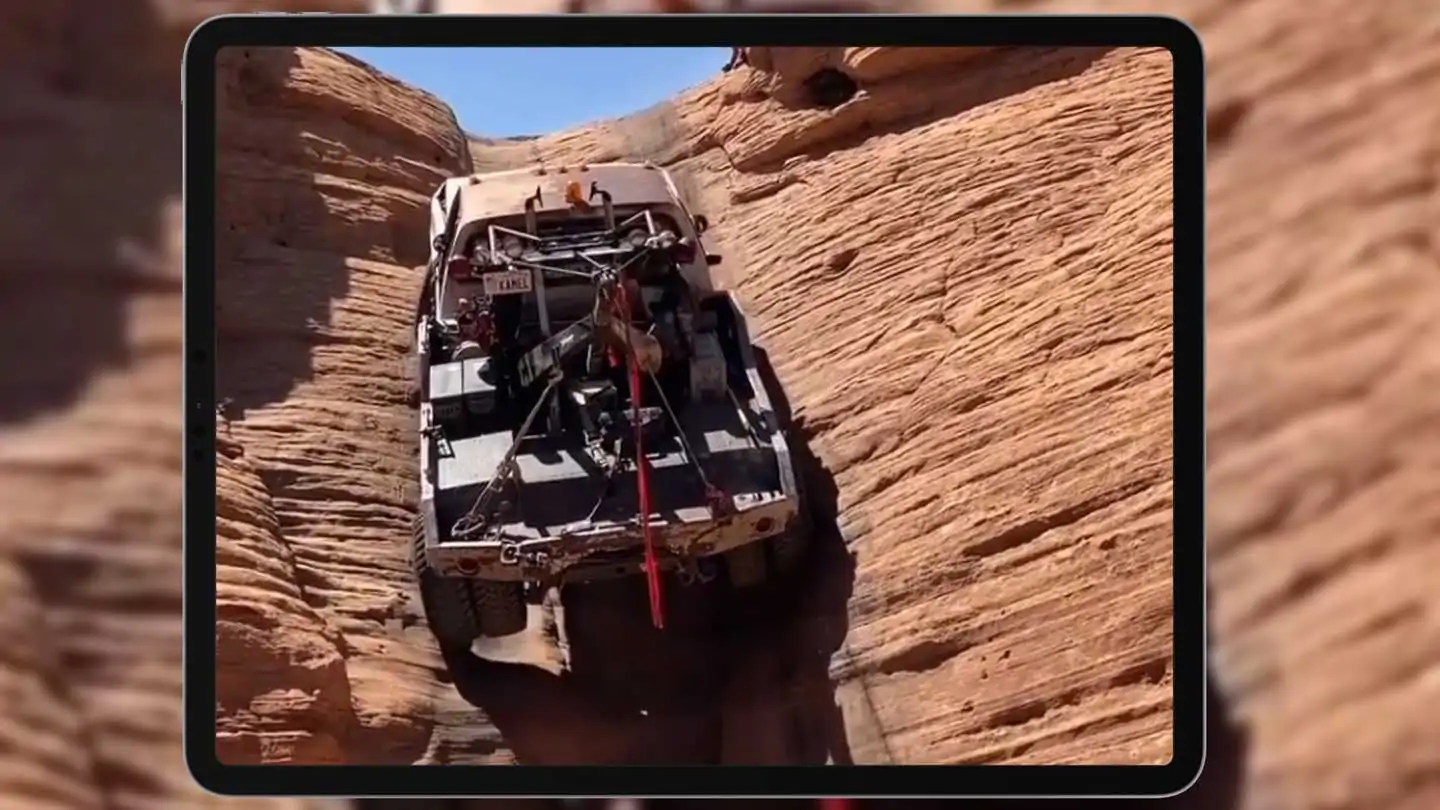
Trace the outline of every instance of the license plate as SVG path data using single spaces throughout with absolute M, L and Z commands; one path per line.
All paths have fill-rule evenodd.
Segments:
M 514 270 L 482 274 L 483 286 L 486 294 L 493 296 L 521 294 L 531 292 L 533 288 L 533 281 L 530 271 L 522 270 Z

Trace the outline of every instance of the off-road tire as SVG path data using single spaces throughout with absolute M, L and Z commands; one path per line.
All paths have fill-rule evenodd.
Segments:
M 784 532 L 761 542 L 751 543 L 732 550 L 724 555 L 728 578 L 733 587 L 743 589 L 758 586 L 773 577 L 788 577 L 800 569 L 806 559 L 810 536 L 808 526 L 802 521 L 798 521 Z
M 801 568 L 805 560 L 810 538 L 808 522 L 797 520 L 795 524 L 781 534 L 767 540 L 765 544 L 767 548 L 771 568 L 779 576 L 789 576 Z
M 424 554 L 425 541 L 423 521 L 418 514 L 413 520 L 412 531 L 411 567 L 417 583 L 427 624 L 442 650 L 466 651 L 481 634 L 480 626 L 467 580 L 443 577 L 429 567 Z
M 747 588 L 759 585 L 773 576 L 788 577 L 800 569 L 806 560 L 812 532 L 803 483 L 797 474 L 797 499 L 799 510 L 794 521 L 781 533 L 758 543 L 747 544 L 725 554 L 725 562 L 731 586 L 738 588 Z
M 792 454 L 792 468 L 796 489 L 797 513 L 795 519 L 783 533 L 767 540 L 768 554 L 772 568 L 778 575 L 789 576 L 798 570 L 805 562 L 812 534 L 812 525 L 807 487 L 801 471 L 794 468 Z
M 500 637 L 522 632 L 529 622 L 522 583 L 478 580 L 454 577 L 443 577 L 429 567 L 424 556 L 424 532 L 421 517 L 414 518 L 411 564 L 418 584 L 428 626 L 443 649 L 467 650 L 480 637 Z
M 738 590 L 758 586 L 766 580 L 768 573 L 768 566 L 765 543 L 756 542 L 747 544 L 733 549 L 724 554 L 725 567 L 730 585 Z
M 519 582 L 480 580 L 470 580 L 469 584 L 475 612 L 482 635 L 488 637 L 508 636 L 524 631 L 528 623 L 528 614 L 524 594 L 523 584 Z

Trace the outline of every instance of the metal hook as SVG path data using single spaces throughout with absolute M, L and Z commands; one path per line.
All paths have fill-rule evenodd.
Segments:
M 690 557 L 683 560 L 677 571 L 677 576 L 681 584 L 687 587 L 697 584 L 709 584 L 718 578 L 719 572 L 714 560 L 710 558 L 698 558 Z
M 520 545 L 512 541 L 506 541 L 501 545 L 500 554 L 500 563 L 503 565 L 517 565 L 520 560 Z
M 696 575 L 698 580 L 703 584 L 708 584 L 716 580 L 719 575 L 719 569 L 715 560 L 709 557 L 696 559 Z

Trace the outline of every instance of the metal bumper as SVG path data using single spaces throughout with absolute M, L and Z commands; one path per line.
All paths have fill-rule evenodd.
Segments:
M 475 541 L 449 541 L 427 544 L 426 553 L 429 566 L 443 575 L 505 581 L 529 581 L 555 584 L 641 574 L 644 555 L 644 535 L 638 519 L 622 523 L 599 523 L 548 536 L 498 538 Z M 687 561 L 725 553 L 735 548 L 772 537 L 786 531 L 798 519 L 795 502 L 779 500 L 739 511 L 723 518 L 672 522 L 657 519 L 650 522 L 651 535 L 663 569 L 670 570 L 683 566 Z

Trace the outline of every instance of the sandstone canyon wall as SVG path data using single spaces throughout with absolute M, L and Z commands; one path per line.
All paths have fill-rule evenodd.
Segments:
M 229 403 L 219 525 L 222 751 L 235 761 L 461 761 L 459 747 L 427 737 L 456 702 L 436 680 L 424 632 L 408 632 L 404 553 L 414 447 L 399 395 L 398 358 L 423 256 L 426 196 L 446 173 L 539 162 L 652 159 L 671 165 L 715 223 L 732 287 L 749 307 L 817 467 L 810 472 L 849 546 L 826 555 L 795 602 L 742 633 L 699 604 L 689 638 L 637 643 L 643 612 L 626 618 L 632 582 L 567 597 L 569 669 L 556 684 L 587 677 L 614 686 L 599 704 L 547 717 L 551 740 L 526 742 L 529 715 L 554 702 L 536 688 L 474 698 L 473 730 L 496 724 L 494 761 L 648 761 L 662 750 L 676 760 L 788 762 L 1161 762 L 1170 755 L 1170 59 L 1164 52 L 857 48 L 834 53 L 781 50 L 753 54 L 757 69 L 739 70 L 636 117 L 520 143 L 470 147 L 444 105 L 328 51 L 246 50 L 222 59 L 218 391 Z M 665 662 L 675 694 L 645 697 L 656 720 L 604 734 L 608 750 L 554 751 L 573 722 L 598 725 L 642 672 L 613 658 Z M 826 62 L 859 79 L 862 94 L 833 111 L 815 108 L 800 85 Z
M 395 543 L 409 525 L 414 474 L 412 424 L 397 377 L 407 333 L 406 315 L 420 282 L 413 268 L 427 258 L 426 200 L 444 177 L 469 170 L 468 152 L 449 107 L 329 51 L 233 48 L 221 54 L 217 199 L 217 392 L 226 402 L 219 468 L 217 544 L 220 752 L 236 761 L 414 761 L 428 744 L 424 693 L 432 680 L 420 659 L 382 636 L 405 600 L 406 568 Z

